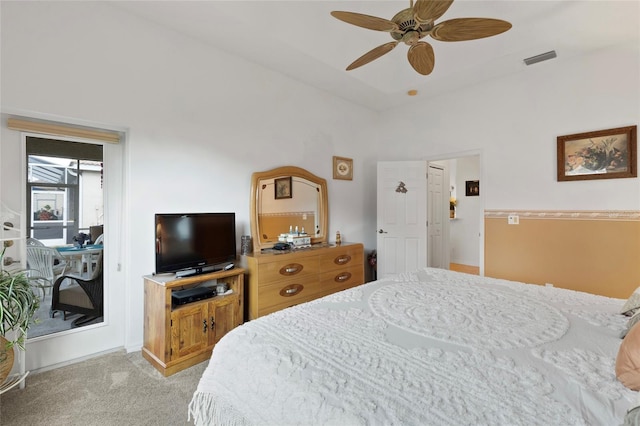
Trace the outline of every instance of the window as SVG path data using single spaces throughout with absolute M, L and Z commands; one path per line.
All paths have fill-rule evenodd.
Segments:
M 27 137 L 27 210 L 29 214 L 27 220 L 28 235 L 41 241 L 48 246 L 74 243 L 72 238 L 80 232 L 90 234 L 90 227 L 103 225 L 103 190 L 102 186 L 103 156 L 103 145 L 35 137 Z

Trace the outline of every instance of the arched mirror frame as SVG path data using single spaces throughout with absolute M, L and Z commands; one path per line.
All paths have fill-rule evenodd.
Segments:
M 258 203 L 260 192 L 260 182 L 263 180 L 270 180 L 290 176 L 305 179 L 319 186 L 319 204 L 317 213 L 320 230 L 318 234 L 311 237 L 311 244 L 327 243 L 328 227 L 328 205 L 327 184 L 326 180 L 315 175 L 302 168 L 291 166 L 285 166 L 266 171 L 253 173 L 252 178 L 250 208 L 250 225 L 254 251 L 259 252 L 263 249 L 273 247 L 274 243 L 263 241 L 259 232 L 258 226 Z

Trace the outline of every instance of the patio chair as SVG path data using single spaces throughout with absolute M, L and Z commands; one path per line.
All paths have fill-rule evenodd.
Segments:
M 59 266 L 58 268 L 54 268 L 54 260 L 59 254 L 56 249 L 44 246 L 28 245 L 26 249 L 27 251 L 27 274 L 30 279 L 31 283 L 43 292 L 43 301 L 46 296 L 46 289 L 52 287 L 56 278 L 65 272 L 67 263 L 63 260 L 64 264 Z
M 69 261 L 67 260 L 56 250 L 54 254 L 54 259 L 53 266 L 54 276 L 59 276 L 65 273 L 71 265 Z M 39 240 L 34 238 L 28 237 L 26 241 L 27 243 L 27 247 L 34 246 L 45 247 L 44 243 Z
M 52 319 L 57 311 L 63 311 L 63 320 L 67 320 L 67 313 L 74 313 L 81 314 L 81 317 L 73 321 L 73 326 L 80 326 L 103 316 L 103 256 L 100 254 L 95 270 L 90 278 L 85 278 L 81 276 L 72 274 L 67 274 L 60 277 L 56 280 L 53 286 L 53 293 L 50 314 Z
M 90 262 L 92 263 L 91 267 L 95 270 L 97 263 L 98 259 L 101 254 L 102 253 L 95 253 L 88 255 L 86 259 L 83 255 L 83 269 L 85 263 Z M 94 242 L 94 245 L 104 245 L 104 235 L 100 234 L 96 239 Z M 87 264 L 87 269 L 89 269 L 88 265 Z

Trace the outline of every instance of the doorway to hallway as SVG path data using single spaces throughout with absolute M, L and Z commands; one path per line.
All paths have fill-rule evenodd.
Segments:
M 450 269 L 482 275 L 483 271 L 484 248 L 483 239 L 484 232 L 483 215 L 483 198 L 485 189 L 482 177 L 481 158 L 481 152 L 466 153 L 446 155 L 441 158 L 431 160 L 431 163 L 447 164 L 449 173 L 449 190 L 450 200 L 455 202 L 455 214 L 453 218 L 448 219 L 449 229 L 448 243 L 449 255 L 448 265 Z M 468 187 L 473 190 L 467 192 Z

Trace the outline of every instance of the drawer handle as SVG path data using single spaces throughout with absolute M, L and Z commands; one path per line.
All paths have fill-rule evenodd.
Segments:
M 336 257 L 334 261 L 334 263 L 338 264 L 339 265 L 343 265 L 351 261 L 351 256 L 347 255 L 341 255 L 343 256 Z
M 281 289 L 279 293 L 281 296 L 286 297 L 290 297 L 295 295 L 299 293 L 303 290 L 303 285 L 299 284 L 292 284 Z
M 343 282 L 348 280 L 351 278 L 352 274 L 348 272 L 345 272 L 335 277 L 335 281 L 338 282 Z
M 279 273 L 282 275 L 288 275 L 286 276 L 294 275 L 302 271 L 304 267 L 303 265 L 297 263 L 293 263 L 284 266 L 280 269 Z

